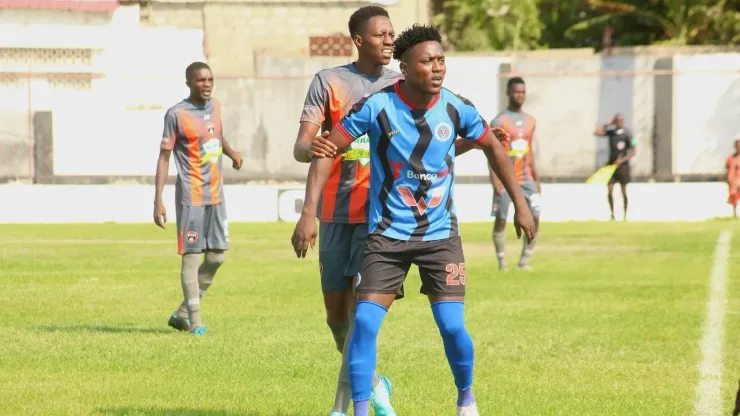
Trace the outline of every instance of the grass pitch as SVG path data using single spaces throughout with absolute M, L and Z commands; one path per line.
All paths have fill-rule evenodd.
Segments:
M 166 326 L 167 319 L 182 297 L 173 223 L 164 232 L 151 225 L 0 225 L 0 413 L 6 415 L 103 415 L 326 416 L 332 403 L 340 360 L 324 318 L 315 251 L 305 260 L 296 259 L 288 243 L 293 224 L 231 224 L 232 249 L 203 302 L 204 321 L 210 330 L 204 339 L 178 333 Z M 543 224 L 531 272 L 498 273 L 490 239 L 491 223 L 462 225 L 468 276 L 467 324 L 476 346 L 475 390 L 481 415 L 689 415 L 693 411 L 702 356 L 699 345 L 706 316 L 709 278 L 719 231 L 733 230 L 723 344 L 722 403 L 726 415 L 731 410 L 740 370 L 740 283 L 737 265 L 740 254 L 740 226 L 726 220 L 703 223 L 644 224 L 640 223 L 589 223 Z M 418 293 L 420 283 L 415 267 L 406 282 L 407 298 L 392 306 L 379 338 L 379 370 L 394 382 L 393 402 L 399 415 L 454 415 L 455 388 L 427 300 Z M 509 265 L 515 265 L 521 245 L 509 232 Z

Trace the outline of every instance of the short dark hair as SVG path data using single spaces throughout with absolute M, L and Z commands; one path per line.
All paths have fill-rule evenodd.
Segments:
M 511 87 L 516 84 L 525 84 L 525 81 L 520 77 L 512 77 L 514 78 L 510 78 L 507 83 L 507 92 L 510 91 Z
M 189 80 L 193 76 L 196 71 L 203 69 L 211 70 L 209 66 L 205 63 L 203 62 L 197 61 L 192 63 L 185 69 L 186 80 Z
M 348 26 L 350 34 L 353 37 L 357 35 L 363 25 L 372 18 L 379 16 L 390 18 L 387 10 L 382 7 L 372 5 L 359 8 L 350 16 Z
M 401 60 L 402 56 L 410 49 L 416 45 L 422 43 L 429 41 L 435 41 L 441 43 L 442 39 L 439 30 L 436 26 L 415 24 L 411 28 L 404 30 L 398 37 L 394 43 L 394 52 L 393 57 L 397 60 Z

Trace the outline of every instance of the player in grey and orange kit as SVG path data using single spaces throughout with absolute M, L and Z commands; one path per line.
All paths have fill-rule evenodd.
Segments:
M 507 83 L 507 94 L 509 101 L 508 107 L 500 113 L 491 121 L 490 126 L 504 129 L 510 135 L 510 141 L 504 144 L 514 168 L 517 180 L 524 195 L 535 222 L 536 232 L 539 224 L 541 185 L 534 158 L 533 140 L 536 122 L 534 117 L 522 111 L 522 107 L 526 97 L 525 83 L 522 78 L 516 77 L 510 79 Z M 496 175 L 489 169 L 490 178 L 494 189 L 493 214 L 495 218 L 493 238 L 499 264 L 499 269 L 506 270 L 505 251 L 505 228 L 511 199 Z M 524 240 L 522 251 L 518 265 L 519 269 L 527 270 L 531 268 L 529 263 L 539 234 L 538 231 L 532 241 Z
M 189 97 L 169 109 L 164 117 L 164 127 L 156 173 L 154 212 L 154 223 L 165 229 L 167 218 L 166 211 L 162 199 L 162 193 L 168 174 L 170 156 L 173 152 L 178 174 L 176 184 L 176 212 L 178 252 L 182 257 L 181 280 L 184 300 L 170 318 L 167 325 L 182 331 L 189 331 L 196 335 L 204 335 L 206 328 L 202 323 L 200 311 L 200 299 L 211 284 L 216 272 L 224 261 L 224 252 L 229 248 L 228 225 L 223 192 L 222 152 L 232 159 L 234 169 L 240 169 L 243 161 L 241 155 L 232 148 L 223 136 L 220 103 L 212 97 L 213 75 L 207 64 L 200 62 L 194 62 L 186 68 L 186 83 L 190 90 Z M 201 253 L 205 253 L 204 261 L 199 266 Z
M 367 235 L 367 210 L 370 166 L 369 161 L 370 149 L 367 135 L 360 137 L 342 154 L 336 156 L 334 145 L 316 136 L 322 132 L 328 133 L 356 103 L 365 97 L 395 83 L 403 75 L 383 67 L 391 61 L 395 34 L 387 11 L 380 6 L 366 6 L 355 11 L 349 19 L 349 32 L 358 51 L 358 59 L 353 63 L 320 71 L 315 76 L 308 90 L 300 120 L 300 127 L 294 149 L 294 157 L 298 162 L 309 163 L 313 157 L 321 157 L 325 154 L 333 159 L 331 176 L 323 190 L 317 214 L 319 221 L 319 266 L 327 323 L 332 332 L 336 347 L 343 356 L 334 404 L 329 416 L 347 416 L 350 398 L 346 341 L 351 335 L 354 312 L 353 282 L 361 268 Z M 390 401 L 392 385 L 386 377 L 375 375 L 371 402 L 377 416 L 396 416 Z M 397 296 L 403 297 L 402 287 Z

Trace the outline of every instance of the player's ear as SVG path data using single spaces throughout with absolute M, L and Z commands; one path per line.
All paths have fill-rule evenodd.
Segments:
M 399 65 L 399 68 L 401 72 L 404 76 L 407 76 L 408 74 L 408 65 L 403 61 L 401 61 Z
M 358 49 L 361 47 L 363 38 L 358 34 L 357 34 L 352 37 L 352 40 L 354 44 Z

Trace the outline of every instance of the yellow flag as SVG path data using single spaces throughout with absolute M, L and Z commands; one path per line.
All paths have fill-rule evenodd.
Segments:
M 613 175 L 618 166 L 615 165 L 608 165 L 601 168 L 595 172 L 592 176 L 587 179 L 586 184 L 607 184 Z

